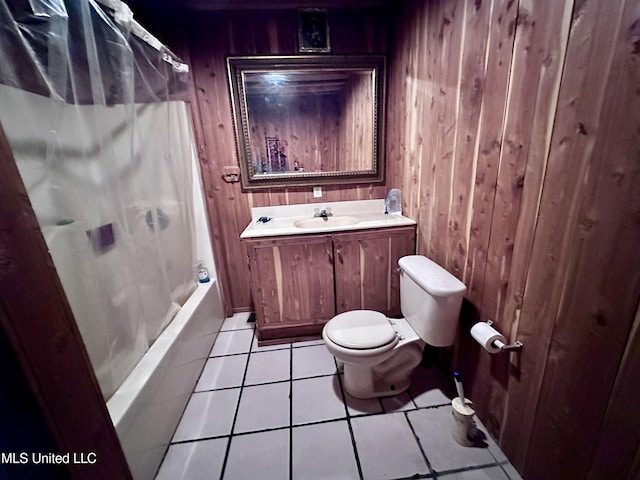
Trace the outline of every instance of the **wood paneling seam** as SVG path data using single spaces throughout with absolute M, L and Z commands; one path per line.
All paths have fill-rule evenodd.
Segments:
M 275 274 L 276 280 L 276 285 L 278 297 L 279 313 L 281 323 L 284 320 L 284 307 L 283 288 L 282 265 L 279 247 L 275 245 L 272 249 L 274 261 Z

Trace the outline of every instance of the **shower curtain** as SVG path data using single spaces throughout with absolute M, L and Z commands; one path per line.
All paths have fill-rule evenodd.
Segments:
M 104 6 L 90 0 L 0 0 L 0 117 L 41 228 L 89 354 L 105 399 L 111 396 L 196 287 L 195 277 L 192 162 L 194 151 L 188 106 L 177 98 L 186 88 L 187 67 L 133 20 L 130 10 L 118 0 L 103 0 Z

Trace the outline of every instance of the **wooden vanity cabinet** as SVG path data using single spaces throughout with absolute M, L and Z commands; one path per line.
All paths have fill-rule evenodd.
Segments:
M 351 310 L 362 309 L 375 310 L 392 317 L 401 315 L 400 308 L 398 259 L 404 256 L 415 254 L 416 226 L 387 228 L 370 231 L 353 231 L 333 235 L 335 284 L 336 298 L 336 314 Z
M 415 253 L 415 226 L 352 231 L 329 234 L 296 235 L 250 239 L 246 241 L 251 278 L 251 290 L 256 317 L 258 336 L 260 340 L 291 340 L 319 335 L 325 323 L 338 313 L 356 309 L 373 309 L 394 317 L 400 314 L 398 258 Z
M 325 323 L 335 315 L 335 304 L 332 235 L 321 235 L 305 236 L 297 235 L 293 236 L 247 240 L 247 246 L 251 276 L 251 291 L 256 317 L 256 323 L 259 340 L 275 339 L 318 334 Z

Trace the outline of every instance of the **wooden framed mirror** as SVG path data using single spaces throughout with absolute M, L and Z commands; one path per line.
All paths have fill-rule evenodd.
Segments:
M 247 189 L 332 184 L 383 183 L 384 177 L 385 57 L 380 55 L 359 55 L 347 56 L 319 55 L 315 56 L 270 56 L 228 57 L 227 62 L 238 158 L 241 172 L 242 188 Z

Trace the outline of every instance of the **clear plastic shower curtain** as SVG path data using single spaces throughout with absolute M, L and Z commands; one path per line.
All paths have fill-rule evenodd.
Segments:
M 114 12 L 90 0 L 0 0 L 0 120 L 10 143 L 46 241 L 85 343 L 106 400 L 111 396 L 195 288 L 194 266 L 192 139 L 188 109 L 184 102 L 170 100 L 185 87 L 184 68 L 164 51 L 152 48 L 130 32 L 131 14 L 123 4 Z

